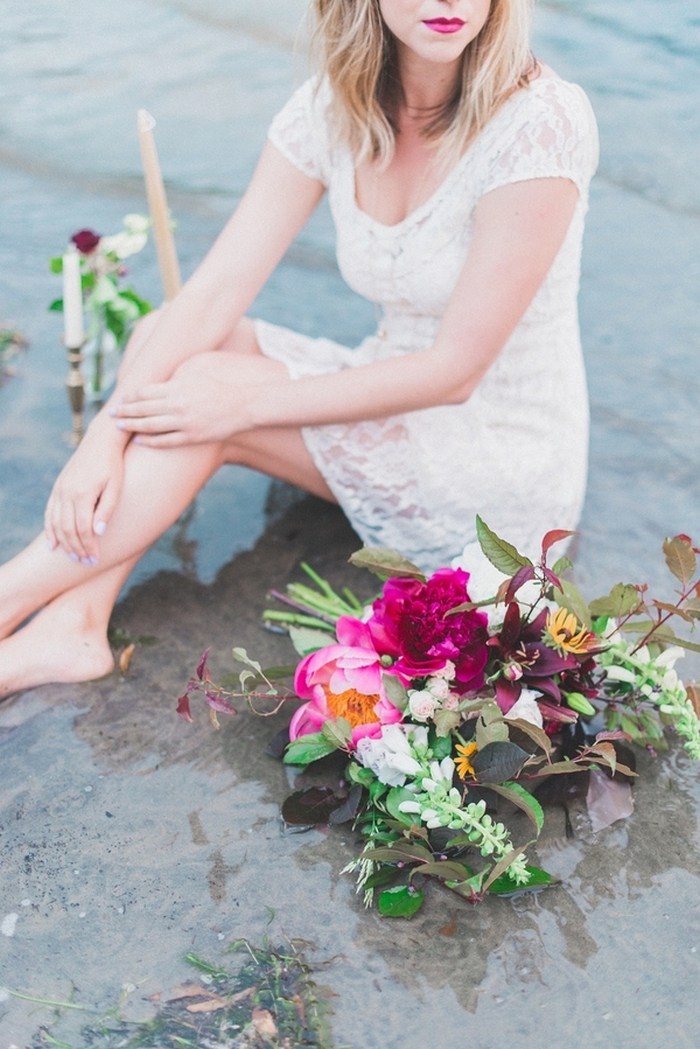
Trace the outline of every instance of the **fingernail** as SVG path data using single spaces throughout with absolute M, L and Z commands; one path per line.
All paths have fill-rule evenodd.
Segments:
M 46 543 L 49 550 L 53 552 L 55 548 L 54 544 L 52 542 L 47 535 L 46 539 Z
M 77 563 L 77 562 L 81 561 L 80 560 L 79 556 L 74 552 L 72 550 L 69 554 L 70 559 Z
M 100 520 L 95 523 L 94 528 L 94 533 L 99 536 L 104 536 L 107 526 L 106 521 Z
M 111 417 L 115 417 L 117 412 L 117 409 L 113 407 L 114 408 L 110 408 L 108 413 Z
M 125 424 L 123 420 L 118 420 L 115 426 L 121 430 L 125 429 Z
M 92 559 L 89 557 L 82 557 L 80 560 L 83 565 L 89 567 L 92 563 Z
M 98 563 L 98 558 L 93 555 L 87 559 L 90 566 L 97 566 L 99 562 Z
M 141 445 L 143 442 L 141 436 L 137 435 L 134 439 L 134 443 L 137 444 Z

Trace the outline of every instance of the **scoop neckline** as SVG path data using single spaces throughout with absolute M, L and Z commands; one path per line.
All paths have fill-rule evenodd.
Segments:
M 466 159 L 472 157 L 476 146 L 488 130 L 492 129 L 497 120 L 510 105 L 512 101 L 520 97 L 521 92 L 529 91 L 536 85 L 553 83 L 562 84 L 567 82 L 555 74 L 539 77 L 509 97 L 483 128 L 428 198 L 410 212 L 398 223 L 388 224 L 376 219 L 360 207 L 357 200 L 356 170 L 350 153 L 350 181 L 352 205 L 356 213 L 362 220 L 383 232 L 394 233 L 418 218 L 427 209 L 432 206 L 436 198 L 443 193 L 452 179 L 460 170 Z

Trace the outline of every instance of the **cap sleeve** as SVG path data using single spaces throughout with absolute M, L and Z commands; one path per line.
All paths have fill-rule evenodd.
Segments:
M 594 115 L 585 93 L 576 85 L 551 77 L 535 80 L 521 93 L 512 97 L 513 110 L 504 133 L 486 171 L 482 194 L 511 183 L 545 177 L 560 177 L 572 180 L 576 185 L 583 200 L 587 199 L 588 187 L 598 162 L 598 134 Z
M 316 77 L 312 77 L 299 87 L 273 120 L 268 133 L 268 138 L 287 159 L 306 175 L 328 186 L 330 174 L 330 152 L 328 123 L 329 89 L 325 81 L 319 85 Z

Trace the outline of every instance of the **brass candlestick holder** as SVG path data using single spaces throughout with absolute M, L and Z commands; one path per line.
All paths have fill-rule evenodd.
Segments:
M 81 367 L 83 361 L 82 348 L 84 343 L 77 347 L 66 347 L 69 370 L 66 382 L 73 427 L 72 432 L 68 437 L 69 442 L 72 447 L 78 447 L 83 435 L 85 396 L 85 382 Z

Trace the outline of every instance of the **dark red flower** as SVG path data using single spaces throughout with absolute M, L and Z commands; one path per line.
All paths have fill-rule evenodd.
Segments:
M 82 229 L 77 232 L 71 237 L 71 241 L 77 248 L 79 252 L 85 255 L 93 253 L 97 247 L 101 238 L 100 235 L 89 229 Z
M 483 672 L 488 653 L 486 642 L 488 638 L 486 616 L 476 610 L 447 614 L 455 607 L 470 600 L 466 587 L 470 575 L 463 570 L 441 569 L 425 582 L 406 578 L 391 578 L 384 585 L 382 597 L 374 602 L 372 616 L 367 624 L 378 652 L 394 659 L 393 671 L 409 678 L 429 675 L 443 669 L 448 660 L 455 664 L 457 687 L 463 691 L 480 688 L 484 684 Z

